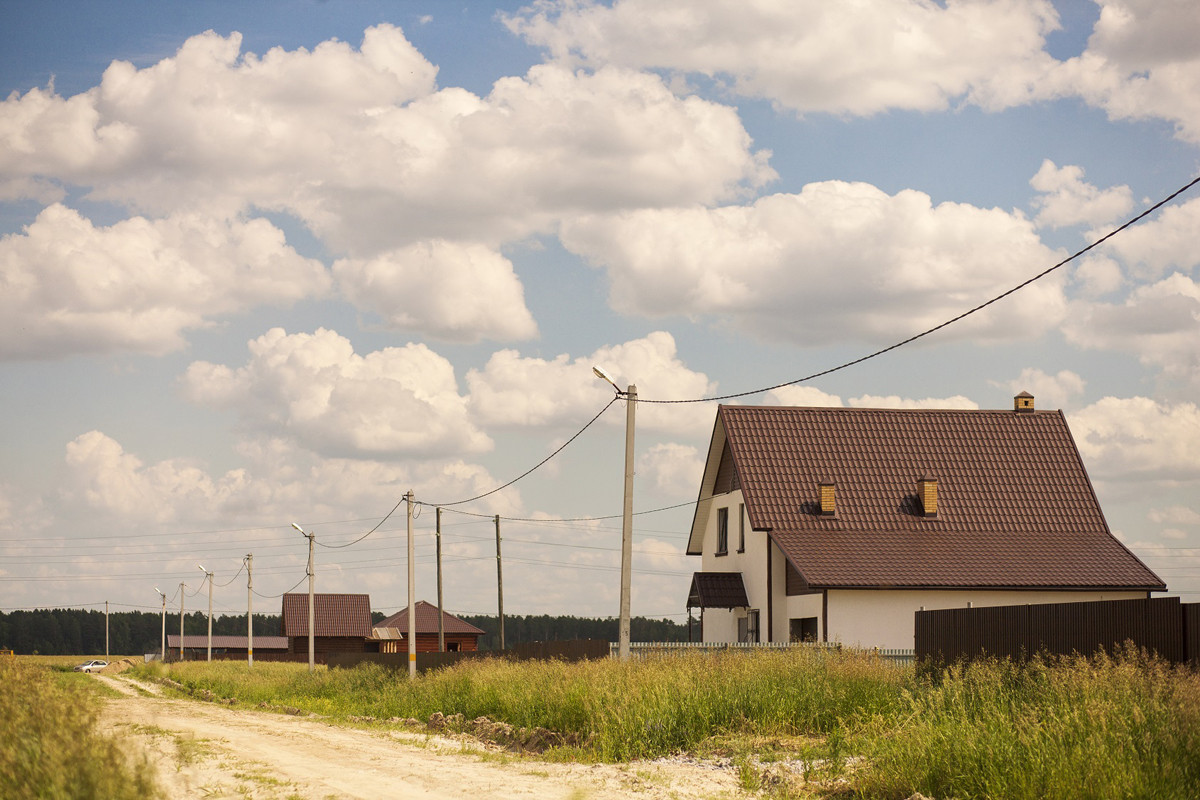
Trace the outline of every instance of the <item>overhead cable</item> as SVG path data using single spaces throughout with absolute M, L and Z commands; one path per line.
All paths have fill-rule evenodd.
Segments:
M 857 365 L 919 340 L 953 324 L 1011 295 L 1046 276 L 1095 248 L 1153 213 L 1200 182 L 1200 175 L 1162 200 L 1072 255 L 1006 291 L 942 323 L 915 335 L 869 354 L 828 369 L 794 380 L 758 389 L 718 396 L 688 399 L 667 400 L 636 398 L 636 402 L 646 404 L 684 404 L 721 401 L 750 396 L 810 381 Z

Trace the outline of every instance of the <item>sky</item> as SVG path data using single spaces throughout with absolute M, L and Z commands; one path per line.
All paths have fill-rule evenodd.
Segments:
M 43 607 L 139 609 L 201 610 L 244 614 L 248 597 L 245 556 L 252 553 L 254 610 L 278 613 L 282 593 L 306 590 L 307 541 L 290 523 L 314 534 L 317 592 L 369 592 L 373 608 L 390 614 L 408 604 L 405 493 L 414 493 L 415 597 L 436 603 L 435 507 L 442 503 L 443 602 L 454 613 L 496 613 L 499 564 L 505 614 L 617 615 L 626 407 L 591 369 L 598 364 L 645 400 L 689 400 L 761 390 L 827 371 L 937 326 L 1044 272 L 1200 176 L 1200 12 L 1192 0 L 852 0 L 695 0 L 683 6 L 648 0 L 512 2 L 79 2 L 12 0 L 0 6 L 0 610 Z M 866 407 L 1009 409 L 1021 390 L 1064 412 L 1112 531 L 1187 602 L 1200 598 L 1200 189 L 1196 185 L 1122 233 L 992 305 L 913 343 L 819 378 L 737 398 L 740 403 Z M 684 621 L 687 587 L 700 559 L 683 555 L 717 403 L 637 404 L 632 614 Z

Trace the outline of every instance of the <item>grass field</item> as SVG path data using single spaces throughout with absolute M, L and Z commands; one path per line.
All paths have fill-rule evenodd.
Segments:
M 97 699 L 105 689 L 90 676 L 70 671 L 73 666 L 87 659 L 72 657 L 21 657 L 0 659 L 0 717 L 5 735 L 0 736 L 0 796 L 18 798 L 110 798 L 117 800 L 161 797 L 148 765 L 124 752 L 116 741 L 96 733 Z
M 408 680 L 407 675 L 372 666 L 308 673 L 305 665 L 230 662 L 140 666 L 138 673 L 175 679 L 192 693 L 297 708 L 340 719 L 410 717 L 426 720 L 435 711 L 552 730 L 566 743 L 546 753 L 548 758 L 620 761 L 682 752 L 727 754 L 737 764 L 746 786 L 758 785 L 773 761 L 791 761 L 809 780 L 805 786 L 777 781 L 770 786 L 774 795 L 906 798 L 916 792 L 938 798 L 1167 798 L 1200 796 L 1200 676 L 1129 652 L 1118 658 L 1076 659 L 1016 666 L 1006 662 L 989 662 L 927 675 L 861 653 L 799 650 L 695 654 L 632 662 L 605 660 L 584 663 L 475 661 Z

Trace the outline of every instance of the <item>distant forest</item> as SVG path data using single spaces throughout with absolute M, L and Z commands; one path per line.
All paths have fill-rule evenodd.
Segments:
M 16 654 L 67 655 L 95 655 L 105 653 L 105 616 L 104 611 L 73 609 L 0 612 L 0 649 L 12 649 Z M 513 616 L 505 615 L 505 645 L 510 646 L 524 642 L 581 639 L 618 640 L 618 621 L 614 618 L 589 618 L 569 616 Z M 112 655 L 132 655 L 159 652 L 162 632 L 161 613 L 134 611 L 111 612 L 108 617 L 108 652 Z M 666 620 L 636 617 L 631 620 L 631 641 L 688 641 L 687 625 Z M 486 615 L 462 615 L 461 618 L 487 632 L 480 639 L 481 650 L 498 649 L 498 617 Z M 246 616 L 226 615 L 213 617 L 213 635 L 246 635 Z M 254 632 L 256 636 L 279 635 L 281 630 L 280 615 L 254 614 Z M 184 632 L 188 635 L 205 635 L 209 629 L 205 612 L 192 612 L 184 617 Z M 168 635 L 179 633 L 179 615 L 167 612 L 166 631 Z M 386 615 L 373 611 L 373 622 L 380 622 Z

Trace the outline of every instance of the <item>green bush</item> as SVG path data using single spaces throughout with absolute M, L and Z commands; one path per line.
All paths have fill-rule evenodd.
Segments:
M 96 729 L 97 702 L 91 692 L 71 686 L 73 675 L 54 676 L 48 669 L 9 658 L 0 660 L 0 718 L 3 722 L 4 735 L 0 737 L 0 796 L 8 798 L 44 798 L 48 800 L 88 797 L 139 800 L 162 796 L 154 782 L 152 769 L 145 760 L 135 761 L 128 756 L 113 739 L 100 735 Z

